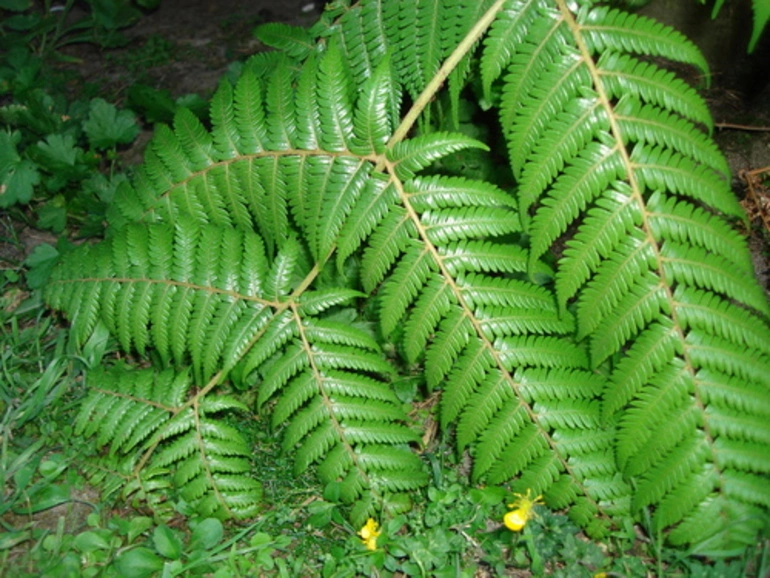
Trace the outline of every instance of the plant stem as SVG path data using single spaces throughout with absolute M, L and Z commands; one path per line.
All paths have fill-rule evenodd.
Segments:
M 497 0 L 476 23 L 446 60 L 413 104 L 388 142 L 388 148 L 404 139 L 422 112 L 428 105 L 440 89 L 444 82 L 465 55 L 472 50 L 473 46 L 477 42 L 492 23 L 504 4 L 506 0 Z

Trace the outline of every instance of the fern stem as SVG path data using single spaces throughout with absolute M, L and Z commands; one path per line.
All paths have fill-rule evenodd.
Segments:
M 285 303 L 278 307 L 277 314 L 288 308 L 289 304 L 293 304 L 295 300 L 304 294 L 310 287 L 315 279 L 320 273 L 324 266 L 335 252 L 336 250 L 336 244 L 334 244 L 331 249 L 324 258 L 316 262 L 303 280 L 292 293 L 290 299 Z
M 770 126 L 764 126 L 748 125 L 725 122 L 718 122 L 714 124 L 714 128 L 723 129 L 728 129 L 745 131 L 766 132 L 770 132 Z
M 412 127 L 422 112 L 432 100 L 441 88 L 446 79 L 466 54 L 472 50 L 474 45 L 482 36 L 498 14 L 507 0 L 497 0 L 477 22 L 444 62 L 435 75 L 415 101 L 390 139 L 387 146 L 390 147 L 406 138 Z

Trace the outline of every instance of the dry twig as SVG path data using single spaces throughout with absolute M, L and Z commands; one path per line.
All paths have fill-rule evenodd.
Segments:
M 770 126 L 745 125 L 732 123 L 723 122 L 721 123 L 715 123 L 715 127 L 719 129 L 728 129 L 748 131 L 759 132 L 770 132 Z
M 770 191 L 762 179 L 763 175 L 770 175 L 770 166 L 748 171 L 740 171 L 739 176 L 746 185 L 747 191 L 746 197 L 741 203 L 752 221 L 759 218 L 762 222 L 765 230 L 770 234 Z

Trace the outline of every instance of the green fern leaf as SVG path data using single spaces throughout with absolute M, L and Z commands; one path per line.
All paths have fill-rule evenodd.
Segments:
M 466 0 L 445 0 L 442 29 L 443 49 L 444 54 L 451 55 L 469 34 L 473 34 L 474 25 L 485 18 L 486 13 L 494 7 L 494 0 L 484 0 L 477 2 L 470 2 Z M 450 74 L 448 80 L 448 88 L 453 130 L 459 129 L 460 123 L 461 94 L 471 80 L 471 75 L 474 70 L 474 55 L 476 46 L 482 38 L 474 38 L 474 46 L 463 57 Z
M 210 394 L 223 379 L 250 392 L 296 458 L 296 472 L 315 465 L 328 494 L 350 503 L 353 522 L 410 507 L 410 494 L 427 484 L 426 468 L 411 449 L 420 439 L 388 381 L 402 364 L 386 360 L 366 318 L 377 315 L 381 330 L 411 367 L 423 367 L 427 388 L 440 390 L 440 423 L 473 458 L 472 479 L 541 494 L 593 536 L 649 508 L 653 530 L 700 552 L 752 544 L 768 519 L 767 475 L 770 307 L 755 281 L 745 242 L 733 225 L 745 216 L 730 190 L 726 163 L 708 136 L 714 124 L 703 98 L 666 67 L 665 60 L 684 63 L 707 75 L 705 61 L 691 43 L 667 27 L 583 0 L 421 0 L 406 5 L 364 0 L 349 6 L 334 3 L 309 32 L 273 25 L 260 33 L 281 51 L 253 56 L 234 85 L 224 81 L 212 99 L 210 131 L 186 110 L 158 132 L 133 180 L 120 188 L 109 212 L 109 240 L 66 256 L 45 293 L 49 303 L 66 311 L 80 344 L 95 331 L 112 333 L 124 349 L 178 368 L 188 367 L 201 388 L 193 393 L 186 373 L 139 373 L 133 384 L 111 376 L 85 400 L 79 430 L 111 448 L 102 461 L 105 484 L 161 508 L 168 491 L 179 493 L 204 515 L 245 515 L 254 508 L 246 442 L 222 417 L 243 409 L 233 397 Z M 499 113 L 502 140 L 487 143 L 507 151 L 516 184 L 505 191 L 491 184 L 442 176 L 437 162 L 454 152 L 488 145 L 456 132 L 460 97 L 477 69 L 481 75 L 479 107 Z M 161 401 L 154 380 L 175 386 Z
M 361 523 L 379 507 L 388 494 L 412 491 L 423 486 L 427 480 L 422 464 L 406 445 L 417 441 L 416 435 L 406 427 L 406 417 L 396 397 L 381 379 L 373 376 L 391 373 L 392 369 L 379 355 L 379 346 L 365 333 L 351 326 L 343 327 L 333 322 L 306 318 L 298 330 L 298 337 L 287 347 L 262 366 L 263 382 L 258 402 L 263 405 L 280 392 L 273 411 L 273 421 L 275 428 L 287 424 L 283 437 L 283 449 L 296 451 L 295 467 L 299 473 L 315 462 L 324 482 L 336 484 L 345 501 L 358 503 L 355 523 Z M 379 450 L 391 456 L 390 460 L 367 460 L 366 456 Z
M 314 47 L 312 38 L 306 29 L 297 26 L 293 26 L 282 23 L 267 23 L 256 28 L 255 35 L 261 42 L 270 47 L 278 49 L 296 59 L 302 59 L 310 54 Z
M 129 495 L 139 492 L 139 497 L 153 503 L 168 499 L 169 490 L 177 490 L 200 515 L 243 518 L 254 516 L 259 509 L 262 492 L 259 484 L 251 478 L 250 448 L 239 430 L 215 418 L 225 413 L 242 412 L 247 407 L 233 398 L 219 395 L 209 398 L 210 387 L 192 395 L 190 375 L 169 370 L 158 373 L 148 370 L 133 370 L 119 366 L 107 371 L 97 370 L 90 372 L 89 379 L 94 384 L 76 419 L 76 431 L 87 436 L 96 436 L 95 443 L 98 448 L 110 444 L 110 455 L 102 464 L 103 469 L 123 471 L 124 494 Z
M 117 336 L 126 352 L 136 348 L 141 352 L 149 343 L 158 350 L 162 358 L 181 363 L 190 360 L 200 381 L 206 381 L 221 367 L 231 368 L 239 359 L 240 348 L 260 331 L 265 321 L 262 314 L 269 301 L 252 294 L 255 273 L 265 270 L 266 260 L 263 243 L 256 235 L 212 226 L 200 228 L 180 221 L 172 234 L 165 225 L 127 226 L 102 245 L 82 248 L 69 262 L 70 266 L 61 267 L 49 286 L 47 296 L 52 305 L 63 309 L 71 316 L 76 334 L 85 337 L 97 317 Z M 78 285 L 99 285 L 102 289 L 93 301 L 73 300 L 73 296 L 81 293 Z M 157 252 L 165 253 L 167 258 L 154 262 L 150 259 Z M 263 283 L 269 284 L 279 274 L 273 273 Z M 157 318 L 168 323 L 159 328 Z M 227 258 L 221 259 L 223 249 Z
M 753 276 L 753 267 L 750 256 L 745 249 L 745 239 L 734 229 L 729 226 L 725 221 L 686 201 L 654 192 L 648 200 L 648 207 L 650 212 L 649 221 L 655 235 L 662 238 L 668 238 L 678 243 L 694 245 L 731 261 L 733 265 L 746 275 Z
M 365 290 L 372 291 L 382 280 L 400 254 L 409 248 L 411 239 L 414 232 L 414 225 L 408 218 L 407 211 L 397 209 L 388 212 L 381 222 L 381 226 L 373 232 L 370 246 L 366 248 L 362 262 L 363 274 L 362 279 Z M 374 209 L 387 210 L 385 206 L 373 207 Z M 356 214 L 355 209 L 351 214 Z
M 734 274 L 731 262 L 718 256 L 711 255 L 704 250 L 696 246 L 688 247 L 680 245 L 674 242 L 667 242 L 661 250 L 661 259 L 663 263 L 665 273 L 674 283 L 706 289 L 748 305 L 767 315 L 770 311 L 770 306 L 764 293 L 752 276 L 747 283 L 745 277 Z
M 362 193 L 369 178 L 371 166 L 356 159 L 334 159 L 321 158 L 309 161 L 306 169 L 309 179 L 316 183 L 321 191 L 312 196 L 310 201 L 305 204 L 305 210 L 302 216 L 302 223 L 307 234 L 313 257 L 317 260 L 323 260 L 329 253 L 335 242 L 343 223 L 357 199 Z
M 677 115 L 668 113 L 658 107 L 642 105 L 634 96 L 621 97 L 615 108 L 619 128 L 630 142 L 640 142 L 663 147 L 676 151 L 702 165 L 707 166 L 719 173 L 721 178 L 727 178 L 730 172 L 727 162 L 713 141 L 700 131 L 689 121 Z
M 232 98 L 232 106 L 228 100 L 221 105 L 234 107 L 234 118 L 226 117 L 224 121 L 234 121 L 234 124 L 215 125 L 215 130 L 228 130 L 233 129 L 238 136 L 238 145 L 237 152 L 244 154 L 252 154 L 266 150 L 268 141 L 267 130 L 265 120 L 266 111 L 264 102 L 265 98 L 265 90 L 255 75 L 246 72 L 239 79 L 235 87 Z M 214 96 L 214 103 L 220 95 L 223 99 L 227 97 L 229 89 L 220 89 L 221 93 Z
M 329 151 L 342 151 L 350 149 L 349 137 L 353 132 L 353 116 L 351 91 L 345 68 L 342 64 L 341 55 L 333 43 L 320 61 L 318 72 L 319 77 L 317 95 L 321 138 L 320 143 L 323 149 Z M 380 104 L 385 107 L 385 102 Z M 303 103 L 297 103 L 301 107 Z
M 365 184 L 361 199 L 366 199 L 365 203 L 360 201 L 353 206 L 349 217 L 342 227 L 338 244 L 337 263 L 339 270 L 343 267 L 345 260 L 358 250 L 364 240 L 371 234 L 375 227 L 388 213 L 388 207 L 397 193 L 392 184 L 382 175 L 374 172 Z M 385 271 L 392 264 L 391 260 L 384 265 Z M 371 286 L 375 285 L 380 279 L 371 281 Z
M 552 432 L 592 431 L 600 427 L 598 419 L 585 417 L 588 406 L 596 417 L 601 409 L 595 398 L 602 380 L 593 380 L 591 388 L 575 388 L 573 398 L 549 399 L 544 387 L 531 400 L 521 398 L 529 373 L 549 369 L 554 380 L 563 375 L 565 380 L 582 370 L 587 377 L 587 354 L 564 337 L 574 329 L 570 318 L 559 315 L 552 296 L 542 288 L 522 278 L 504 278 L 525 272 L 528 257 L 519 245 L 502 241 L 521 228 L 511 197 L 492 187 L 471 181 L 438 176 L 400 180 L 429 163 L 427 158 L 405 172 L 396 163 L 386 168 L 397 183 L 391 203 L 360 201 L 377 212 L 361 265 L 365 287 L 373 287 L 384 278 L 379 291 L 380 319 L 384 334 L 397 336 L 396 327 L 404 326 L 402 345 L 410 362 L 419 362 L 424 355 L 429 386 L 443 384 L 442 425 L 456 428 L 459 448 L 471 447 L 475 457 L 474 476 L 498 483 L 516 478 L 516 491 L 552 492 L 553 498 L 569 505 L 577 503 L 577 496 L 590 496 L 590 478 L 603 480 L 616 474 L 612 459 L 603 448 L 573 446 L 576 453 L 605 464 L 574 475 L 553 445 L 560 435 Z M 393 146 L 419 157 L 422 150 L 445 152 L 419 137 Z M 601 514 L 601 507 L 594 497 L 588 497 L 586 520 Z M 621 499 L 628 490 L 619 482 L 609 502 Z M 606 529 L 606 519 L 594 528 L 598 534 Z M 543 266 L 538 273 L 546 280 L 549 270 Z M 366 216 L 356 206 L 350 215 Z
M 706 166 L 697 164 L 693 161 L 672 151 L 658 148 L 648 148 L 641 144 L 635 146 L 631 154 L 631 160 L 638 176 L 640 185 L 652 191 L 664 190 L 688 197 L 699 202 L 703 202 L 729 216 L 745 218 L 745 215 L 723 177 Z
M 648 18 L 605 7 L 593 8 L 589 6 L 577 15 L 581 28 L 581 34 L 590 52 L 597 54 L 607 52 L 640 54 L 659 57 L 674 61 L 692 65 L 707 75 L 709 68 L 705 58 L 695 45 L 680 33 L 673 29 Z
M 361 88 L 361 94 L 357 100 L 353 120 L 354 136 L 350 145 L 351 151 L 359 155 L 380 154 L 384 152 L 386 144 L 393 130 L 391 122 L 394 112 L 392 103 L 394 93 L 396 100 L 400 100 L 397 88 L 394 84 L 389 59 L 383 59 Z
M 626 54 L 613 51 L 607 51 L 599 56 L 597 62 L 599 75 L 609 98 L 620 100 L 623 96 L 631 95 L 641 101 L 675 113 L 688 120 L 706 127 L 709 131 L 713 129 L 713 121 L 706 102 L 695 89 L 670 71 Z
M 240 145 L 240 137 L 235 126 L 235 111 L 232 84 L 225 79 L 221 81 L 211 100 L 210 115 L 213 127 L 212 134 L 212 140 L 216 157 L 222 159 L 230 159 L 238 153 Z
M 340 50 L 344 54 L 346 63 L 351 69 L 355 79 L 359 80 L 372 77 L 375 71 L 386 56 L 390 43 L 389 37 L 396 21 L 385 18 L 383 2 L 361 2 L 349 7 L 339 19 L 340 38 Z
M 387 151 L 387 159 L 395 165 L 395 173 L 399 180 L 404 180 L 412 177 L 420 170 L 428 166 L 435 161 L 451 153 L 470 148 L 489 150 L 486 145 L 476 140 L 461 134 L 440 132 L 423 135 L 411 140 L 398 142 Z
M 490 101 L 492 83 L 498 79 L 510 62 L 511 58 L 523 40 L 527 30 L 537 15 L 537 11 L 526 9 L 527 0 L 519 0 L 510 3 L 498 14 L 490 29 L 485 41 L 485 45 L 481 61 L 481 75 L 485 101 Z
M 295 141 L 297 131 L 295 121 L 293 91 L 293 87 L 296 77 L 296 72 L 291 61 L 284 56 L 278 63 L 267 83 L 265 97 L 265 103 L 267 114 L 265 120 L 268 138 L 268 150 L 287 150 L 291 148 Z
M 181 149 L 191 170 L 195 172 L 205 169 L 213 163 L 213 140 L 198 118 L 187 109 L 181 108 L 174 117 L 174 133 L 179 141 Z
M 444 4 L 436 0 L 401 5 L 391 3 L 383 3 L 383 20 L 394 24 L 389 35 L 393 44 L 394 63 L 411 95 L 415 97 L 435 74 L 444 55 L 442 49 L 441 30 L 443 21 Z
M 354 299 L 365 296 L 360 292 L 352 289 L 342 288 L 332 288 L 315 291 L 308 291 L 303 294 L 298 310 L 302 315 L 316 315 L 335 306 L 348 303 Z M 333 325 L 344 333 L 344 327 L 340 324 Z M 378 346 L 372 342 L 372 349 L 378 349 Z
M 761 459 L 752 463 L 750 433 L 760 426 L 752 409 L 742 430 L 734 430 L 717 444 L 710 422 L 732 410 L 717 393 L 709 404 L 707 388 L 723 391 L 737 385 L 736 399 L 751 398 L 766 381 L 764 360 L 770 352 L 767 297 L 755 282 L 744 239 L 733 229 L 732 221 L 746 217 L 730 190 L 726 163 L 705 131 L 714 126 L 702 97 L 654 60 L 642 61 L 639 55 L 686 63 L 708 75 L 706 63 L 695 47 L 678 33 L 652 21 L 586 2 L 575 5 L 558 0 L 527 3 L 514 16 L 522 27 L 507 33 L 519 45 L 490 43 L 488 76 L 494 80 L 505 67 L 500 116 L 515 176 L 519 178 L 525 230 L 531 237 L 531 263 L 563 243 L 566 247 L 558 261 L 555 287 L 560 310 L 576 312 L 577 337 L 588 341 L 591 366 L 609 369 L 603 409 L 605 419 L 618 419 L 617 456 L 623 475 L 638 485 L 630 506 L 637 512 L 645 507 L 661 508 L 656 528 L 669 531 L 678 542 L 703 540 L 706 535 L 690 522 L 711 509 L 714 497 L 726 488 L 717 480 L 732 474 L 752 485 L 764 475 Z M 751 535 L 756 525 L 734 519 L 732 513 L 764 507 L 762 496 L 736 490 L 726 502 L 721 514 L 743 529 L 719 537 L 726 540 Z M 686 508 L 676 499 L 690 492 Z M 535 21 L 529 12 L 547 15 Z

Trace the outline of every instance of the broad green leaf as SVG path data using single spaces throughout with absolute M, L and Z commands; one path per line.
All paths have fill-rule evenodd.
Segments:
M 190 541 L 190 548 L 199 548 L 205 550 L 210 550 L 219 543 L 223 535 L 223 527 L 222 522 L 215 518 L 206 518 L 198 523 L 193 530 Z
M 176 560 L 180 558 L 182 551 L 182 543 L 178 533 L 164 524 L 157 526 L 153 534 L 153 543 L 158 553 L 170 560 Z
M 144 547 L 138 547 L 120 554 L 116 559 L 114 564 L 120 576 L 127 578 L 148 578 L 157 572 L 160 572 L 164 566 L 164 561 L 154 552 L 148 548 Z
M 133 114 L 127 110 L 119 110 L 113 105 L 100 98 L 91 100 L 89 115 L 83 126 L 90 143 L 95 149 L 109 149 L 121 144 L 127 144 L 133 141 L 139 133 L 139 128 Z
M 35 186 L 39 185 L 41 177 L 37 165 L 27 159 L 23 159 L 17 152 L 16 147 L 22 135 L 18 132 L 9 133 L 4 131 L 0 131 L 0 207 L 9 207 L 18 203 L 25 203 L 31 200 Z

